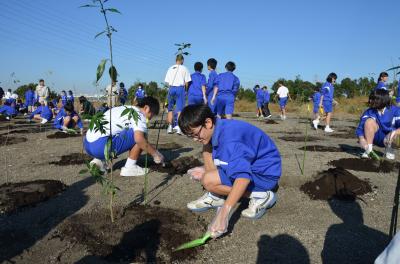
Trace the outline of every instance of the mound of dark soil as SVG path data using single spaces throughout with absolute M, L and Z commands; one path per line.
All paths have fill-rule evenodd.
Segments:
M 183 147 L 183 146 L 177 143 L 173 142 L 171 142 L 167 143 L 159 144 L 158 147 L 159 150 L 170 150 L 179 149 Z
M 199 249 L 197 248 L 173 252 L 173 249 L 184 243 L 202 236 L 206 229 L 206 225 L 204 221 L 191 213 L 181 210 L 136 205 L 129 207 L 116 217 L 114 223 L 111 223 L 108 210 L 103 209 L 73 216 L 65 221 L 57 230 L 58 236 L 70 240 L 75 243 L 85 246 L 91 256 L 87 256 L 78 263 L 85 263 L 90 260 L 96 263 L 95 259 L 117 263 L 176 263 L 185 260 L 194 259 Z
M 265 124 L 280 124 L 274 120 L 270 119 L 267 119 L 265 122 Z
M 4 184 L 0 186 L 0 213 L 9 213 L 17 211 L 20 207 L 31 206 L 48 199 L 56 195 L 66 189 L 66 185 L 59 181 L 55 180 L 38 180 L 34 181 Z
M 159 164 L 155 164 L 149 167 L 152 171 L 153 170 L 163 173 L 167 173 L 170 175 L 176 175 L 174 174 L 184 175 L 187 171 L 188 170 L 194 167 L 201 166 L 203 165 L 203 163 L 197 159 L 193 157 L 181 157 L 170 162 L 166 162 L 163 166 Z
M 61 166 L 76 165 L 83 164 L 91 160 L 92 158 L 89 156 L 85 154 L 79 153 L 73 153 L 66 155 L 62 155 L 60 160 L 58 161 L 53 161 L 48 163 L 51 164 Z
M 354 201 L 358 195 L 362 195 L 371 192 L 372 190 L 370 183 L 367 181 L 361 180 L 354 175 L 348 171 L 342 168 L 331 168 L 317 174 L 318 178 L 314 181 L 308 182 L 301 186 L 300 190 L 309 195 L 311 199 L 316 200 L 328 200 L 333 198 L 341 200 L 347 200 Z
M 296 142 L 303 142 L 303 144 L 305 140 L 305 136 L 283 136 L 278 138 L 285 141 Z M 307 136 L 307 142 L 311 142 L 320 140 L 321 139 L 313 136 Z
M 337 147 L 331 147 L 319 145 L 309 145 L 305 147 L 305 149 L 308 151 L 325 152 L 342 152 L 342 149 Z M 304 146 L 297 149 L 304 151 Z
M 27 141 L 27 138 L 23 137 L 15 137 L 4 135 L 0 135 L 0 146 L 9 145 L 25 142 Z
M 47 136 L 47 138 L 52 139 L 59 139 L 73 137 L 79 137 L 82 135 L 78 134 L 65 133 L 63 132 L 59 131 Z
M 388 173 L 393 171 L 399 168 L 399 163 L 395 162 L 393 162 L 383 159 L 381 161 L 377 161 L 372 159 L 350 158 L 341 158 L 343 159 L 334 160 L 329 162 L 328 164 L 336 167 L 340 167 L 349 170 L 369 172 L 377 172 Z

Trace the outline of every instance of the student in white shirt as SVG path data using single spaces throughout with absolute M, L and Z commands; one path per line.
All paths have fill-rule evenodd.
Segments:
M 38 102 L 47 106 L 47 100 L 49 96 L 49 89 L 45 84 L 43 79 L 40 79 L 39 81 L 39 85 L 37 85 L 35 92 L 36 94 L 37 99 L 38 97 Z
M 115 107 L 116 105 L 118 94 L 118 89 L 116 83 L 117 82 L 112 81 L 112 84 L 108 85 L 106 88 L 107 99 L 109 107 Z
M 188 69 L 183 65 L 184 61 L 183 55 L 179 54 L 176 57 L 176 64 L 170 67 L 167 72 L 165 79 L 165 83 L 169 84 L 168 98 L 167 96 L 168 104 L 168 112 L 167 121 L 169 124 L 167 131 L 167 133 L 172 134 L 174 131 L 178 134 L 182 134 L 179 126 L 172 127 L 173 121 L 173 114 L 174 106 L 176 107 L 175 111 L 177 112 L 178 118 L 185 105 L 186 98 L 185 89 L 188 85 L 191 80 L 191 76 Z
M 279 104 L 281 111 L 281 119 L 284 120 L 286 119 L 286 105 L 289 98 L 291 101 L 288 88 L 284 86 L 282 82 L 279 82 L 279 87 L 276 93 L 275 99 L 277 97 L 279 97 Z
M 104 119 L 109 122 L 106 126 L 104 134 L 99 131 L 89 130 L 84 138 L 84 147 L 86 152 L 94 158 L 90 164 L 98 166 L 100 170 L 105 171 L 105 159 L 104 150 L 110 135 L 110 129 L 111 127 L 112 145 L 112 150 L 118 155 L 128 151 L 129 153 L 125 166 L 121 170 L 120 175 L 128 177 L 131 176 L 140 176 L 146 173 L 145 169 L 136 164 L 138 158 L 143 150 L 148 152 L 153 158 L 155 163 L 159 164 L 163 162 L 164 158 L 162 154 L 157 151 L 154 147 L 147 142 L 145 135 L 148 133 L 146 119 L 150 119 L 159 113 L 160 106 L 158 100 L 152 97 L 146 97 L 135 106 L 120 106 L 112 108 L 104 113 Z M 121 116 L 122 112 L 127 108 L 134 108 L 139 115 L 139 119 L 136 123 L 134 119 L 128 120 L 127 115 Z M 110 110 L 111 112 L 111 123 L 110 120 Z

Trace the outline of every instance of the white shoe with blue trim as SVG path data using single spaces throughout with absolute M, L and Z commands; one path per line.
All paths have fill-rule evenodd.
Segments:
M 209 209 L 220 207 L 225 203 L 225 199 L 216 196 L 209 192 L 208 192 L 203 195 L 203 196 L 196 200 L 188 203 L 187 206 L 188 209 L 195 212 L 201 212 L 205 211 Z
M 248 208 L 242 211 L 241 215 L 248 218 L 257 219 L 261 217 L 265 214 L 266 210 L 274 206 L 277 200 L 277 194 L 271 191 L 266 191 L 268 192 L 262 193 L 265 197 L 262 198 L 254 197 L 253 193 L 252 193 Z

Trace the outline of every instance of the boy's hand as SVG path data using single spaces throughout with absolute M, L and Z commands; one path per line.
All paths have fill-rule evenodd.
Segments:
M 209 232 L 211 233 L 211 237 L 213 238 L 217 238 L 227 232 L 230 216 L 231 206 L 230 206 L 225 205 L 219 208 L 218 207 L 217 213 L 215 217 L 209 227 Z
M 202 167 L 196 167 L 188 170 L 187 173 L 193 181 L 194 180 L 201 181 L 205 173 L 205 169 L 202 165 Z
M 204 104 L 207 104 L 207 97 L 205 96 L 203 96 L 203 100 Z
M 163 163 L 165 158 L 164 157 L 159 151 L 156 151 L 153 155 L 153 159 L 156 164 L 160 164 Z

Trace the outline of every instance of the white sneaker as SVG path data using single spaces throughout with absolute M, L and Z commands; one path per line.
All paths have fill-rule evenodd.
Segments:
M 272 115 L 271 114 L 266 117 L 268 119 L 269 117 L 270 119 Z
M 121 168 L 120 175 L 120 176 L 129 177 L 142 176 L 146 174 L 146 170 L 143 168 L 137 165 L 133 165 L 135 166 L 125 167 L 125 166 Z M 148 168 L 147 171 L 148 173 Z
M 188 209 L 195 212 L 200 212 L 205 211 L 209 209 L 220 207 L 224 205 L 225 200 L 216 196 L 209 192 L 208 192 L 203 195 L 203 196 L 196 200 L 188 203 L 187 206 Z
M 324 132 L 329 133 L 335 132 L 334 131 L 334 130 L 327 126 L 326 126 L 324 130 Z
M 45 124 L 49 121 L 47 119 L 43 118 L 42 117 L 42 122 L 41 120 L 40 124 Z
M 172 126 L 173 125 L 169 125 L 167 129 L 167 133 L 169 134 L 173 134 L 174 132 Z
M 263 198 L 252 197 L 253 193 L 252 193 L 250 197 L 251 197 L 248 208 L 242 211 L 241 215 L 248 218 L 257 219 L 261 217 L 265 214 L 266 210 L 274 206 L 277 200 L 277 194 L 271 191 L 267 191 L 265 196 L 267 197 Z
M 182 135 L 182 132 L 179 126 L 175 126 L 173 129 L 177 134 Z
M 370 158 L 369 157 L 369 153 L 366 152 L 368 151 L 364 151 L 361 155 L 361 158 L 366 159 Z
M 98 167 L 101 170 L 99 171 L 106 172 L 106 167 L 105 162 L 102 161 L 102 160 L 94 158 L 89 164 L 92 166 L 94 165 Z
M 318 130 L 318 126 L 319 122 L 318 120 L 314 120 L 312 121 L 314 128 L 314 129 Z
M 395 154 L 392 148 L 390 147 L 386 147 L 385 150 L 385 155 L 388 160 L 394 160 L 395 158 Z

